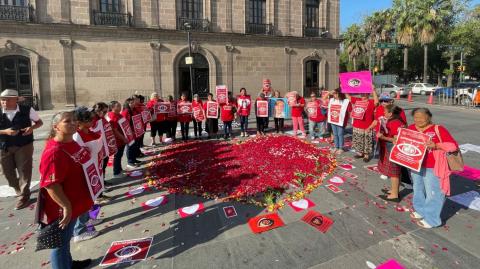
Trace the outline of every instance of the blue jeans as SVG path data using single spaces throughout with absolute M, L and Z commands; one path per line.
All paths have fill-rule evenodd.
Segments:
M 309 120 L 309 132 L 310 136 L 315 137 L 322 137 L 323 135 L 323 127 L 322 129 L 323 122 L 316 122 Z M 318 128 L 319 131 L 317 132 L 315 132 L 315 128 Z
M 343 149 L 344 145 L 344 127 L 333 124 L 331 124 L 332 131 L 333 131 L 335 147 L 338 149 Z
M 429 168 L 422 168 L 420 172 L 410 171 L 411 178 L 413 183 L 413 206 L 415 211 L 423 217 L 425 222 L 434 227 L 440 226 L 442 223 L 440 216 L 445 200 L 445 196 L 440 187 L 440 183 L 438 177 L 434 175 L 433 169 Z
M 50 255 L 50 259 L 51 263 L 53 269 L 70 269 L 72 266 L 72 258 L 70 250 L 70 241 L 73 234 L 74 227 L 76 223 L 76 219 L 72 219 L 62 232 L 61 237 L 63 246 L 59 248 L 53 249 L 52 250 Z
M 90 218 L 89 213 L 88 211 L 78 217 L 74 226 L 73 232 L 73 236 L 78 236 L 88 230 L 87 224 Z
M 240 124 L 241 132 L 246 132 L 248 128 L 248 116 L 240 116 Z
M 113 174 L 116 175 L 120 174 L 122 170 L 122 166 L 121 164 L 124 151 L 125 147 L 125 145 L 118 147 L 117 153 L 114 155 L 113 166 Z
M 223 122 L 224 124 L 224 132 L 225 136 L 230 136 L 232 132 L 232 121 L 227 121 Z

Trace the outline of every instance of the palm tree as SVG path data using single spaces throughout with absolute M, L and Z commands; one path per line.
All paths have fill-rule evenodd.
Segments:
M 366 34 L 370 43 L 374 43 L 382 41 L 385 42 L 390 42 L 393 35 L 394 30 L 392 18 L 393 13 L 390 9 L 386 9 L 386 10 L 375 12 L 370 16 L 365 19 L 365 23 L 364 25 Z M 376 49 L 375 54 L 376 58 L 380 59 L 380 70 L 383 70 L 383 61 L 384 57 L 389 53 L 389 49 Z
M 395 23 L 395 28 L 396 38 L 399 43 L 405 45 L 404 52 L 404 64 L 403 69 L 405 73 L 408 71 L 408 46 L 411 46 L 414 42 L 415 35 L 416 15 L 414 11 L 416 5 L 415 4 L 416 0 L 393 0 L 393 10 L 396 22 Z
M 347 30 L 344 36 L 344 46 L 349 56 L 349 59 L 353 60 L 354 71 L 357 71 L 357 57 L 364 53 L 366 51 L 365 46 L 365 34 L 363 30 L 356 24 L 352 24 Z

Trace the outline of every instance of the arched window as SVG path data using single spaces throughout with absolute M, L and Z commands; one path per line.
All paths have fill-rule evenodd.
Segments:
M 120 13 L 121 11 L 121 1 L 119 0 L 100 0 L 100 11 L 103 12 L 107 12 Z
M 304 92 L 304 96 L 308 95 L 312 91 L 318 91 L 319 87 L 319 62 L 316 60 L 310 60 L 305 63 L 305 79 Z
M 319 7 L 320 1 L 318 0 L 307 0 L 306 3 L 306 9 L 305 19 L 306 17 L 305 26 L 305 36 L 307 36 L 314 37 L 319 36 L 320 32 L 319 31 Z
M 26 102 L 30 105 L 34 106 L 34 98 L 32 89 L 31 76 L 31 72 L 30 59 L 26 57 L 22 56 L 6 56 L 1 58 L 0 59 L 0 85 L 1 91 L 8 89 L 13 89 L 18 91 L 19 95 L 25 98 Z
M 190 83 L 190 65 L 186 65 L 185 59 L 188 55 L 187 53 L 181 58 L 178 67 L 179 75 L 178 80 L 179 78 L 179 88 L 178 97 L 183 92 L 187 93 L 190 98 L 195 94 L 198 94 L 200 98 L 207 98 L 209 91 L 209 65 L 208 61 L 205 56 L 199 53 L 192 54 L 193 58 L 192 72 L 193 84 Z M 194 86 L 192 91 L 191 86 Z

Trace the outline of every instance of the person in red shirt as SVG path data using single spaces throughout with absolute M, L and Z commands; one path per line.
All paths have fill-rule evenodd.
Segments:
M 237 96 L 237 113 L 240 118 L 240 122 L 241 134 L 242 137 L 246 137 L 248 136 L 247 132 L 248 128 L 248 118 L 250 114 L 251 108 L 251 99 L 250 95 L 247 95 L 247 91 L 245 88 L 241 88 L 240 91 L 240 95 Z
M 259 117 L 258 114 L 258 109 L 257 102 L 260 101 L 267 101 L 267 98 L 266 98 L 264 93 L 262 92 L 261 92 L 255 102 L 256 121 L 257 123 L 257 136 L 264 135 L 265 135 L 265 131 L 268 125 L 268 114 L 267 117 Z
M 346 98 L 345 94 L 341 92 L 340 88 L 337 88 L 332 91 L 332 96 L 328 103 L 328 110 L 327 115 L 332 131 L 335 148 L 331 148 L 331 152 L 337 154 L 342 154 L 344 151 L 344 137 L 345 129 L 347 125 L 352 106 L 351 105 L 349 99 Z M 343 114 L 343 120 L 341 119 Z M 336 108 L 341 107 L 338 109 Z
M 301 133 L 301 137 L 306 137 L 306 134 L 302 115 L 304 110 L 305 104 L 305 99 L 302 97 L 297 93 L 296 98 L 296 104 L 291 107 L 291 112 L 293 128 L 293 132 L 296 137 L 297 134 L 297 130 L 300 129 L 302 134 Z
M 381 131 L 376 135 L 379 141 L 380 155 L 379 153 L 378 169 L 380 173 L 391 178 L 391 187 L 390 191 L 387 191 L 388 195 L 381 195 L 379 197 L 385 200 L 399 203 L 399 188 L 401 172 L 401 166 L 390 161 L 389 157 L 393 144 L 395 138 L 398 134 L 400 128 L 404 128 L 406 124 L 400 116 L 401 108 L 392 104 L 385 106 L 385 117 L 387 120 L 385 128 L 381 128 Z
M 222 104 L 220 107 L 221 113 L 221 119 L 224 125 L 224 138 L 225 140 L 231 137 L 232 136 L 233 138 L 232 131 L 232 123 L 236 118 L 236 106 L 235 101 L 234 101 L 230 98 L 229 98 L 226 104 Z
M 394 100 L 390 95 L 389 93 L 382 93 L 378 98 L 378 104 L 375 110 L 375 125 L 374 129 L 377 134 L 380 130 L 381 124 L 383 120 L 384 124 L 386 121 L 385 116 L 384 118 L 385 111 L 384 107 L 390 104 L 394 104 Z M 403 121 L 407 124 L 408 123 L 406 117 L 404 110 L 400 107 L 401 113 L 400 111 L 400 116 Z M 377 95 L 374 95 L 374 101 Z
M 216 138 L 218 131 L 218 117 L 216 118 L 208 118 L 207 116 L 206 123 L 206 128 L 208 135 L 208 139 L 211 139 L 214 135 Z M 209 102 L 215 102 L 217 101 L 213 98 L 213 94 L 211 93 L 209 93 L 207 97 L 207 102 L 206 101 L 203 105 L 204 111 L 208 111 L 207 107 L 207 103 Z M 216 111 L 220 110 L 220 108 Z
M 174 99 L 172 95 L 168 95 L 168 99 L 170 103 L 170 110 L 168 114 L 167 115 L 167 137 L 172 139 L 173 141 L 176 140 L 177 122 L 178 122 L 177 113 L 176 108 L 177 110 L 177 103 Z
M 346 94 L 346 96 L 350 101 L 353 106 L 351 116 L 353 119 L 353 123 L 352 146 L 356 153 L 354 158 L 363 158 L 364 162 L 368 162 L 372 156 L 373 150 L 374 134 L 373 129 L 376 124 L 374 114 L 378 98 L 374 97 L 374 99 L 369 99 L 369 94 L 361 94 L 360 98 Z M 371 93 L 376 96 L 376 92 L 374 89 Z
M 150 99 L 147 103 L 146 107 L 150 112 L 153 116 L 153 118 L 151 122 L 150 123 L 150 134 L 152 141 L 151 145 L 156 145 L 155 138 L 158 132 L 159 139 L 159 143 L 163 142 L 162 141 L 163 135 L 165 133 L 166 129 L 166 114 L 162 113 L 155 114 L 155 105 L 160 102 L 163 102 L 163 100 L 159 98 L 158 93 L 155 92 L 151 94 L 151 98 Z
M 194 133 L 195 139 L 198 139 L 202 137 L 202 120 L 199 120 L 196 118 L 193 119 Z M 192 109 L 199 109 L 203 110 L 203 104 L 198 94 L 194 94 L 192 104 Z
M 57 220 L 59 221 L 58 225 L 62 228 L 61 237 L 63 245 L 59 248 L 52 249 L 50 259 L 53 268 L 84 268 L 91 263 L 91 259 L 80 261 L 72 261 L 70 249 L 70 241 L 72 237 L 77 218 L 87 212 L 93 205 L 86 181 L 82 165 L 69 154 L 69 152 L 77 152 L 82 149 L 73 139 L 73 134 L 76 133 L 76 120 L 73 112 L 59 112 L 52 118 L 52 129 L 42 154 L 39 167 L 40 177 L 40 186 L 39 197 L 43 202 L 40 209 L 41 220 L 45 214 L 48 225 Z
M 286 104 L 286 102 L 280 98 L 282 98 L 280 93 L 277 89 L 274 92 L 274 98 L 278 98 L 275 104 L 273 109 L 273 113 L 275 128 L 276 133 L 284 133 L 284 126 L 285 112 L 284 108 Z
M 126 151 L 127 159 L 127 168 L 130 169 L 135 169 L 141 162 L 137 160 L 139 148 L 138 149 L 139 146 L 136 140 L 135 140 L 132 145 L 127 145 Z M 134 130 L 133 121 L 132 116 L 133 118 L 134 114 L 135 103 L 133 98 L 127 98 L 124 103 L 123 108 L 121 115 L 129 122 L 131 130 L 133 131 Z
M 126 144 L 128 144 L 128 141 L 123 132 L 118 122 L 124 117 L 120 113 L 122 108 L 120 103 L 116 101 L 112 101 L 109 106 L 110 112 L 107 113 L 107 116 L 111 125 L 112 125 L 112 130 L 114 134 L 116 141 L 117 148 L 117 152 L 114 156 L 113 165 L 113 175 L 115 179 L 121 177 L 122 168 L 121 161 L 124 151 Z
M 456 146 L 458 152 L 458 144 L 445 127 L 438 125 L 432 123 L 432 115 L 428 108 L 417 108 L 412 111 L 414 124 L 410 125 L 408 129 L 423 133 L 432 138 L 426 144 L 428 149 L 422 163 L 422 169 L 418 172 L 410 170 L 410 174 L 413 184 L 413 207 L 416 212 L 412 212 L 411 217 L 420 220 L 416 223 L 423 228 L 439 227 L 442 223 L 441 216 L 442 209 L 445 201 L 445 195 L 440 185 L 440 181 L 439 177 L 435 175 L 434 170 L 436 161 L 434 155 L 434 150 L 446 151 L 444 147 L 446 143 L 450 143 Z
M 178 114 L 178 121 L 180 122 L 182 135 L 182 139 L 183 141 L 187 141 L 189 138 L 189 124 L 191 120 L 192 122 L 192 114 Z M 179 101 L 178 102 L 177 106 L 183 104 L 190 103 L 187 99 L 187 95 L 186 93 L 182 93 Z
M 318 99 L 315 92 L 310 93 L 310 100 L 307 105 L 307 110 L 309 126 L 309 133 L 311 137 L 311 140 L 313 140 L 317 137 L 322 137 L 323 135 L 323 130 L 321 126 L 325 120 L 326 119 L 324 115 L 323 116 L 322 111 L 321 104 L 322 106 L 322 101 Z M 318 127 L 318 133 L 314 130 Z

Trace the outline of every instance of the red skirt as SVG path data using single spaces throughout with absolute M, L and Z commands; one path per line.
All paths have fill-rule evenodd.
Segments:
M 397 164 L 390 161 L 389 158 L 389 152 L 387 152 L 385 142 L 381 141 L 379 145 L 380 147 L 378 169 L 380 173 L 389 177 L 400 177 L 401 175 L 401 166 Z

